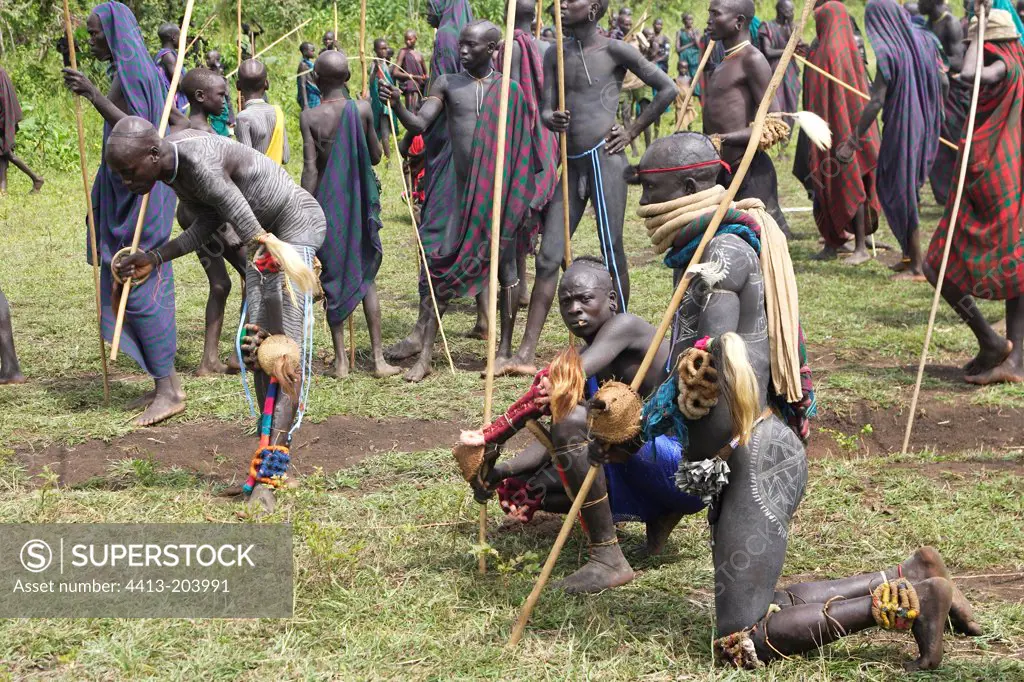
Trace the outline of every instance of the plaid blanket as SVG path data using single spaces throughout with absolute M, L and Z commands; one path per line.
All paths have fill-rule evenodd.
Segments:
M 1024 47 L 1017 41 L 985 43 L 986 58 L 1002 60 L 1007 68 L 1007 76 L 999 83 L 981 86 L 975 130 L 964 191 L 945 277 L 963 292 L 982 299 L 1001 300 L 1016 298 L 1024 294 L 1024 205 L 1020 202 L 1024 184 L 1024 162 L 1021 145 L 1024 140 L 1021 103 L 1024 99 Z M 943 216 L 934 234 L 927 253 L 927 262 L 938 271 L 950 226 L 950 220 L 955 194 L 951 193 Z M 956 168 L 960 166 L 961 156 L 957 157 Z
M 809 186 L 814 190 L 814 215 L 817 226 L 827 245 L 835 249 L 843 246 L 858 207 L 867 203 L 869 216 L 868 231 L 875 232 L 880 208 L 875 187 L 875 172 L 879 150 L 878 126 L 873 125 L 863 140 L 862 146 L 849 164 L 841 164 L 835 158 L 833 150 L 821 150 L 807 143 Z M 817 46 L 809 56 L 809 62 L 866 93 L 869 88 L 867 74 L 858 52 L 849 15 L 844 5 L 838 2 L 828 2 L 815 11 L 818 39 Z M 835 140 L 843 140 L 853 133 L 866 103 L 856 95 L 838 86 L 812 69 L 805 71 L 804 109 L 819 115 L 828 122 Z
M 500 88 L 500 80 L 495 80 L 483 97 L 481 112 L 474 131 L 472 150 L 473 159 L 465 196 L 461 200 L 462 211 L 456 234 L 448 235 L 448 243 L 454 245 L 451 251 L 429 255 L 429 269 L 437 296 L 446 300 L 459 296 L 474 296 L 486 285 L 490 265 L 491 217 L 494 191 Z M 518 83 L 510 82 L 506 136 L 500 235 L 502 258 L 514 257 L 525 244 L 522 227 L 535 192 L 535 178 L 530 171 L 534 161 L 530 142 L 529 109 Z
M 0 155 L 5 155 L 13 151 L 17 126 L 22 118 L 22 112 L 14 85 L 6 71 L 0 66 Z
M 796 112 L 800 102 L 801 83 L 800 70 L 796 60 L 792 60 L 787 67 L 782 83 L 775 94 L 775 104 L 780 112 Z M 774 21 L 766 21 L 761 24 L 759 31 L 759 37 L 766 37 L 770 46 L 777 49 L 784 49 L 792 31 L 792 26 L 786 28 Z M 768 59 L 770 68 L 774 71 L 780 59 Z
M 175 50 L 168 48 L 161 48 L 154 57 L 154 62 L 157 67 L 161 82 L 166 90 L 170 88 L 170 81 L 161 62 L 162 58 L 167 54 L 172 54 L 176 59 L 176 54 Z M 175 106 L 179 111 L 183 112 L 188 108 L 189 104 L 187 97 L 179 91 L 175 93 Z M 183 78 L 187 72 L 183 65 L 181 73 L 181 78 Z
M 399 130 L 396 114 L 392 111 L 391 123 L 386 122 L 387 108 L 379 99 L 379 85 L 381 80 L 393 85 L 394 81 L 388 70 L 384 68 L 380 61 L 374 58 L 371 74 L 369 90 L 374 129 L 379 135 L 391 126 L 396 134 Z
M 379 193 L 356 101 L 349 100 L 345 103 L 327 162 L 319 181 L 315 196 L 326 216 L 327 229 L 324 241 L 317 254 L 322 266 L 321 281 L 325 294 L 325 306 L 329 325 L 341 324 L 362 300 L 369 285 L 373 283 L 382 261 L 382 247 L 379 235 L 381 227 Z

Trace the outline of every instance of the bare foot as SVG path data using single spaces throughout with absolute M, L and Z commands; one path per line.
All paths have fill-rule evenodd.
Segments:
M 227 365 L 218 359 L 214 359 L 213 361 L 203 361 L 196 371 L 196 376 L 201 377 L 227 373 L 228 369 Z
M 494 377 L 502 376 L 504 374 L 503 369 L 508 366 L 511 361 L 511 357 L 499 357 L 501 356 L 495 358 L 494 371 Z M 485 369 L 480 371 L 480 378 L 486 378 L 487 373 Z
M 341 379 L 347 378 L 349 374 L 349 368 L 347 356 L 340 356 L 335 358 L 328 369 L 324 373 L 324 375 L 332 378 Z
M 919 648 L 919 658 L 904 665 L 907 671 L 928 670 L 935 669 L 940 665 L 943 654 L 943 635 L 945 623 L 951 607 L 953 596 L 953 586 L 946 578 L 934 577 L 915 585 L 920 600 L 921 612 L 913 624 L 912 631 Z
M 384 350 L 384 356 L 390 362 L 400 362 L 405 360 L 418 354 L 422 351 L 423 344 L 422 339 L 417 336 L 411 335 L 410 336 Z
M 949 580 L 953 591 L 949 618 L 953 631 L 960 634 L 972 636 L 980 636 L 983 632 L 981 627 L 975 620 L 972 607 L 960 590 L 956 587 L 940 554 L 934 547 L 924 546 L 915 551 L 908 559 L 901 564 L 903 574 L 915 584 L 928 578 L 939 577 Z
M 999 383 L 1019 383 L 1024 382 L 1024 370 L 1015 363 L 1010 357 L 997 366 L 989 370 L 976 374 L 965 376 L 965 380 L 969 383 L 982 386 Z
M 872 258 L 871 254 L 865 249 L 858 250 L 855 250 L 849 257 L 844 259 L 843 263 L 846 265 L 855 266 L 865 263 L 871 260 Z
M 672 513 L 649 521 L 646 525 L 646 533 L 647 537 L 646 552 L 647 556 L 656 556 L 661 554 L 668 539 L 672 531 L 676 526 L 684 515 L 681 513 Z
M 556 587 L 563 589 L 566 593 L 575 594 L 595 593 L 629 583 L 634 579 L 635 575 L 622 553 L 620 547 L 616 544 L 611 546 L 601 547 L 591 547 L 590 552 L 590 560 L 583 566 L 571 575 L 557 583 Z
M 920 282 L 927 282 L 927 279 L 922 272 L 915 272 L 908 269 L 904 269 L 891 276 L 891 280 L 897 281 Z
M 23 374 L 19 371 L 16 371 L 9 374 L 5 373 L 0 373 L 0 385 L 15 384 L 24 384 L 27 380 Z
M 524 362 L 517 354 L 511 358 L 505 359 L 501 359 L 495 367 L 495 376 L 525 376 L 532 377 L 537 374 L 537 368 L 532 362 Z
M 43 186 L 46 180 L 40 178 L 33 182 L 33 187 L 29 194 L 38 194 Z
M 905 258 L 888 267 L 893 272 L 899 273 L 908 270 L 911 262 L 910 259 Z M 876 246 L 877 249 L 877 243 Z
M 227 373 L 232 374 L 240 372 L 240 364 L 236 355 L 233 353 L 226 358 L 225 364 L 227 368 Z
M 432 373 L 432 370 L 430 362 L 419 361 L 409 369 L 403 377 L 406 381 L 414 383 L 421 381 Z
M 817 261 L 826 261 L 835 260 L 837 257 L 837 251 L 834 247 L 825 246 L 820 252 L 810 257 L 810 260 Z
M 374 362 L 374 368 L 371 374 L 374 378 L 385 378 L 399 374 L 402 370 L 401 368 L 388 364 L 382 357 Z
M 488 336 L 488 331 L 487 326 L 477 323 L 472 329 L 465 333 L 465 337 L 468 338 L 482 340 L 487 340 Z
M 265 485 L 261 484 L 257 484 L 250 495 L 248 501 L 248 505 L 251 510 L 268 514 L 273 513 L 276 505 L 276 499 L 272 489 Z
M 138 398 L 128 403 L 125 409 L 129 411 L 142 409 L 147 407 L 156 399 L 156 390 L 154 389 L 144 394 Z
M 140 417 L 133 423 L 137 426 L 151 426 L 183 412 L 185 408 L 185 396 L 183 392 L 175 394 L 157 394 L 153 401 Z
M 1009 357 L 1013 349 L 1013 343 L 1005 339 L 1005 343 L 992 347 L 985 347 L 981 348 L 976 356 L 963 367 L 966 376 L 977 375 L 997 367 Z

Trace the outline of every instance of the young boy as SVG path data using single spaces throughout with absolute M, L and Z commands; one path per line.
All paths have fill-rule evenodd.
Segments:
M 405 46 L 399 52 L 396 60 L 397 64 L 392 70 L 393 79 L 400 84 L 405 100 L 405 107 L 411 111 L 417 111 L 423 97 L 422 93 L 427 83 L 426 68 L 422 54 L 416 50 L 418 35 L 414 30 L 410 29 L 405 32 L 404 37 Z
M 303 42 L 300 46 L 300 53 L 301 57 L 296 71 L 297 91 L 297 100 L 301 110 L 314 108 L 320 104 L 321 98 L 320 90 L 312 80 L 312 71 L 316 54 L 316 47 L 311 42 Z

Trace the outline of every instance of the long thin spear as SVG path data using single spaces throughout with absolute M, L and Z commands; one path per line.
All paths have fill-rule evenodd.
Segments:
M 728 189 L 723 197 L 692 258 L 691 263 L 698 263 L 707 245 L 715 235 L 732 202 L 735 197 L 757 151 L 767 114 L 813 8 L 815 0 L 805 0 L 801 16 L 781 57 L 756 114 L 745 153 Z M 516 646 L 521 639 L 530 616 L 550 576 L 562 548 L 570 533 L 599 470 L 600 466 L 592 465 L 575 496 L 573 502 L 535 586 L 524 604 L 508 643 L 510 647 Z M 683 275 L 657 329 L 641 365 L 631 383 L 631 390 L 637 392 L 651 366 L 675 313 L 695 275 L 689 268 Z
M 158 127 L 158 133 L 160 137 L 164 136 L 175 101 L 175 95 L 180 79 L 183 65 L 188 29 L 195 0 L 188 0 L 186 6 L 179 39 L 175 67 L 171 80 Z M 133 279 L 129 277 L 124 281 L 111 344 L 110 359 L 115 360 L 117 355 L 127 304 Z M 148 193 L 143 196 L 129 254 L 137 253 L 141 238 L 150 196 Z
M 307 19 L 278 38 L 255 54 L 253 55 L 252 59 L 257 59 L 281 42 L 301 29 L 313 19 Z M 226 75 L 228 78 L 233 77 L 239 70 L 237 67 Z
M 81 173 L 87 211 L 87 221 L 93 269 L 95 304 L 97 317 L 97 324 L 103 380 L 104 404 L 109 403 L 109 379 L 106 352 L 102 331 L 102 312 L 100 266 L 96 228 L 90 190 L 88 180 L 88 176 L 83 117 L 80 99 L 77 95 L 74 99 Z M 66 34 L 71 68 L 77 71 L 77 61 L 68 0 L 64 0 L 63 4 Z
M 714 40 L 709 39 L 708 43 L 699 63 L 697 69 L 692 78 L 682 104 L 678 109 L 679 113 L 679 123 L 676 127 L 675 132 L 680 132 L 682 129 L 683 114 L 686 110 L 698 84 L 702 75 L 704 69 L 712 53 L 715 44 Z
M 958 185 L 947 231 L 946 239 L 932 303 L 929 315 L 929 319 L 913 392 L 901 453 L 906 454 L 908 449 L 930 343 L 953 240 L 952 239 L 957 222 L 964 190 L 973 137 L 984 62 L 984 35 L 987 24 L 987 8 L 978 14 L 978 32 L 976 70 L 974 76 L 972 99 L 962 154 Z

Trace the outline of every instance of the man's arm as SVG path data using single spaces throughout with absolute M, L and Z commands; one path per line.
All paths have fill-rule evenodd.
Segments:
M 161 57 L 160 62 L 161 67 L 163 68 L 169 81 L 172 79 L 176 63 L 176 58 L 173 52 L 167 52 Z
M 287 132 L 287 127 L 283 125 L 282 130 L 283 143 L 282 158 L 282 164 L 287 164 L 290 160 L 290 149 Z
M 950 16 L 938 26 L 936 33 L 940 36 L 940 41 L 946 48 L 950 71 L 954 74 L 960 73 L 964 66 L 964 38 L 960 21 Z
M 633 343 L 637 336 L 635 326 L 639 322 L 639 318 L 623 315 L 616 315 L 606 322 L 594 339 L 592 343 L 581 351 L 580 356 L 585 377 L 594 376 L 611 366 L 615 359 Z
M 556 49 L 546 51 L 543 62 L 544 80 L 541 108 L 541 120 L 546 127 L 557 132 L 565 131 L 565 127 L 557 128 L 554 120 L 555 108 L 558 102 L 557 98 Z
M 303 168 L 301 176 L 301 187 L 311 194 L 315 195 L 318 183 L 317 150 L 307 118 L 313 113 L 308 109 L 300 114 L 300 128 L 303 144 Z
M 414 52 L 414 55 L 420 66 L 421 75 L 416 76 L 415 80 L 417 80 L 421 85 L 426 83 L 428 79 L 427 72 L 427 68 L 423 56 L 418 52 Z
M 357 105 L 372 165 L 377 165 L 382 157 L 383 151 L 380 139 L 378 137 L 373 124 L 373 114 L 371 104 L 364 100 L 358 100 Z
M 765 59 L 759 56 L 752 58 L 748 57 L 744 63 L 746 71 L 746 84 L 752 101 L 759 106 L 764 97 L 772 76 L 772 70 Z M 745 147 L 749 142 L 752 129 L 749 125 L 741 129 L 720 135 L 722 144 L 737 147 Z M 777 111 L 778 107 L 773 101 L 768 111 Z
M 972 85 L 975 77 L 978 49 L 977 41 L 971 41 L 963 58 L 963 69 L 960 73 L 960 80 Z M 986 85 L 994 84 L 1003 80 L 1007 74 L 1007 66 L 1002 60 L 996 59 L 990 64 L 983 65 L 981 75 L 981 82 Z
M 308 75 L 304 62 L 300 61 L 297 70 L 299 85 L 299 90 L 301 98 L 302 111 L 309 108 L 308 96 L 306 84 L 307 83 Z
M 65 67 L 62 71 L 66 87 L 74 93 L 83 97 L 93 105 L 106 122 L 112 126 L 128 115 L 117 107 L 81 72 Z M 113 81 L 117 82 L 116 75 Z
M 393 80 L 399 83 L 402 83 L 411 77 L 400 65 L 404 63 L 404 59 L 403 55 L 407 51 L 406 48 L 401 48 L 395 57 L 396 63 L 391 66 L 391 73 Z
M 676 98 L 678 90 L 673 80 L 654 64 L 643 57 L 637 49 L 625 43 L 612 41 L 608 45 L 608 50 L 618 65 L 622 66 L 638 76 L 642 81 L 657 92 L 652 102 L 635 119 L 627 129 L 620 129 L 609 136 L 606 149 L 609 154 L 619 153 L 660 116 Z
M 512 49 L 510 79 L 518 83 L 520 82 L 521 77 L 522 51 L 518 42 L 514 41 L 511 43 Z
M 444 109 L 447 77 L 443 76 L 435 81 L 427 98 L 425 98 L 418 112 L 414 113 L 405 108 L 401 100 L 400 88 L 382 82 L 379 86 L 380 100 L 390 105 L 398 118 L 407 129 L 416 134 L 424 132 L 436 119 Z
M 870 98 L 862 113 L 853 133 L 835 149 L 835 158 L 842 163 L 847 163 L 851 161 L 855 152 L 860 148 L 860 141 L 874 123 L 877 116 L 883 107 L 887 90 L 887 83 L 880 69 L 871 85 Z
M 240 116 L 236 118 L 235 133 L 236 141 L 248 147 L 252 148 L 253 146 L 251 134 L 246 116 Z
M 776 48 L 771 45 L 771 39 L 770 32 L 763 23 L 758 32 L 758 39 L 760 50 L 768 60 L 780 59 L 785 48 Z

